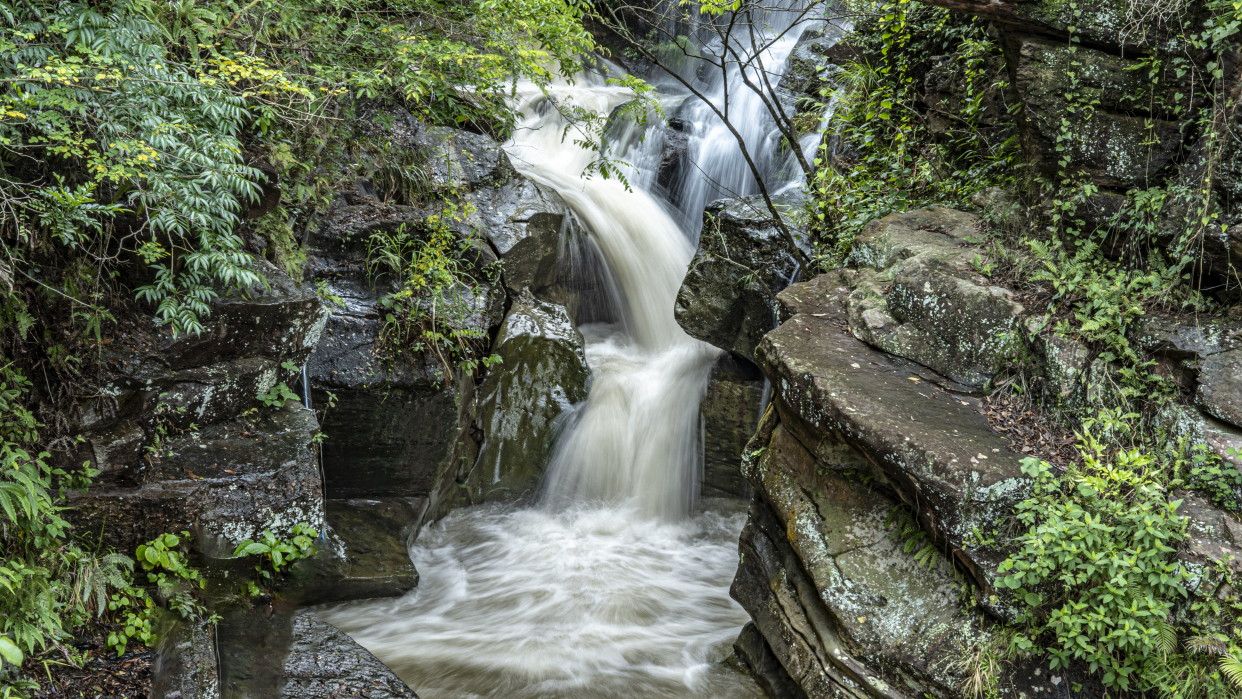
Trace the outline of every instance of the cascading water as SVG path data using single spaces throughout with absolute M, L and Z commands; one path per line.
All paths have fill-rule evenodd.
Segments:
M 667 208 L 634 182 L 630 192 L 619 181 L 580 177 L 593 155 L 562 136 L 564 125 L 557 109 L 539 108 L 545 94 L 533 89 L 524 94 L 523 119 L 507 149 L 517 170 L 559 192 L 597 245 L 619 288 L 625 322 L 582 326 L 593 383 L 587 400 L 575 410 L 549 465 L 540 508 L 518 509 L 494 506 L 458 511 L 426 530 L 410 553 L 422 580 L 418 589 L 402 599 L 341 606 L 325 615 L 389 665 L 424 697 L 762 697 L 750 678 L 721 664 L 747 615 L 726 594 L 736 566 L 736 539 L 744 518 L 740 502 L 688 518 L 698 481 L 698 409 L 711 363 L 719 351 L 684 334 L 673 318 L 674 299 L 694 249 Z M 606 114 L 633 94 L 582 75 L 575 85 L 550 86 L 550 96 Z
M 676 295 L 693 252 L 702 210 L 709 199 L 753 192 L 753 181 L 732 137 L 709 113 L 694 110 L 691 155 L 702 169 L 682 182 L 681 212 L 652 192 L 651 164 L 659 161 L 661 138 L 630 139 L 621 160 L 645 166 L 629 173 L 632 192 L 616 180 L 581 176 L 595 155 L 564 136 L 566 123 L 548 97 L 605 115 L 634 95 L 589 74 L 574 82 L 520 92 L 521 121 L 506 149 L 516 168 L 529 178 L 557 190 L 607 266 L 613 297 L 600 306 L 620 310 L 621 318 L 581 326 L 592 376 L 589 397 L 573 411 L 549 464 L 538 507 L 485 506 L 456 511 L 424 531 L 410 554 L 421 578 L 419 588 L 402 598 L 341 605 L 326 611 L 324 616 L 382 659 L 425 699 L 469 697 L 666 697 L 759 698 L 763 694 L 748 676 L 722 663 L 747 616 L 726 593 L 736 568 L 738 535 L 745 518 L 742 502 L 720 502 L 694 514 L 700 468 L 698 409 L 717 350 L 685 335 L 672 316 Z M 769 173 L 776 167 L 776 137 L 762 104 L 742 92 L 731 110 Z M 765 60 L 780 69 L 796 37 L 775 45 Z

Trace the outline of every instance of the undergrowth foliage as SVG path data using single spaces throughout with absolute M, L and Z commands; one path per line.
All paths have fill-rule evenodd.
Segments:
M 1006 111 L 1007 82 L 986 69 L 986 62 L 1000 60 L 1001 46 L 987 35 L 984 22 L 962 19 L 949 11 L 908 1 L 892 2 L 866 0 L 852 5 L 860 20 L 860 30 L 844 39 L 865 57 L 835 73 L 835 87 L 823 91 L 824 102 L 812 111 L 821 114 L 830 105 L 834 111 L 815 161 L 816 172 L 809 185 L 812 196 L 812 226 L 821 230 L 820 264 L 829 269 L 846 258 L 853 240 L 866 224 L 883 216 L 929 205 L 972 210 L 972 197 L 989 188 L 1013 184 L 1018 153 L 1017 132 L 990 133 L 983 125 L 1002 118 L 998 111 Z M 949 127 L 940 126 L 921 104 L 931 57 L 950 54 L 951 78 L 961 89 L 963 96 L 959 103 L 947 106 Z
M 262 283 L 236 230 L 248 208 L 257 201 L 267 177 L 251 163 L 258 155 L 283 169 L 299 206 L 325 189 L 312 172 L 325 135 L 336 134 L 359 100 L 390 99 L 406 105 L 417 116 L 433 123 L 473 123 L 503 133 L 513 122 L 504 98 L 506 85 L 520 77 L 546 85 L 556 75 L 547 65 L 573 71 L 577 57 L 594 46 L 575 5 L 561 0 L 488 0 L 448 5 L 420 1 L 388 2 L 378 13 L 367 0 L 220 2 L 132 0 L 93 4 L 45 1 L 0 4 L 0 158 L 6 170 L 0 183 L 0 238 L 7 274 L 26 274 L 22 257 L 51 244 L 113 269 L 123 256 L 135 256 L 149 266 L 148 280 L 135 291 L 176 334 L 199 332 L 210 301 L 222 291 Z

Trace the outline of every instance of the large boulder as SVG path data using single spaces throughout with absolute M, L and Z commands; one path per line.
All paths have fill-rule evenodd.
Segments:
M 755 348 L 764 334 L 775 327 L 775 294 L 795 280 L 800 269 L 798 259 L 787 240 L 775 224 L 760 196 L 714 202 L 707 207 L 697 250 L 677 296 L 675 314 L 679 325 L 691 336 L 753 362 Z M 774 203 L 787 214 L 797 214 L 803 205 L 803 194 L 790 192 L 774 198 Z
M 284 664 L 283 683 L 278 696 L 282 699 L 303 699 L 313 697 L 357 697 L 361 699 L 418 699 L 417 695 L 390 669 L 368 651 L 338 629 L 318 618 L 313 610 L 306 609 L 298 612 L 293 618 L 292 639 Z
M 984 541 L 1005 515 L 1029 493 L 1030 481 L 1021 471 L 1020 455 L 1009 451 L 1007 441 L 989 428 L 978 398 L 962 392 L 962 386 L 917 364 L 878 351 L 846 331 L 850 321 L 840 275 L 822 275 L 809 282 L 796 284 L 780 293 L 784 323 L 765 337 L 757 352 L 758 364 L 773 387 L 774 408 L 782 424 L 817 459 L 890 488 L 899 500 L 907 504 L 938 547 L 958 560 L 972 575 L 988 600 L 992 597 L 996 566 L 1004 555 Z
M 466 483 L 472 502 L 514 497 L 533 492 L 550 455 L 558 425 L 557 419 L 585 397 L 590 372 L 585 359 L 583 339 L 564 307 L 537 299 L 528 290 L 515 301 L 493 344 L 493 351 L 502 361 L 492 368 L 479 386 L 476 425 L 483 434 L 483 441 Z
M 1013 300 L 1012 292 L 992 284 L 973 265 L 982 252 L 969 241 L 979 232 L 980 220 L 973 215 L 944 208 L 927 208 L 889 216 L 870 223 L 856 239 L 850 261 L 860 269 L 846 278 L 845 285 L 853 290 L 849 297 L 848 310 L 851 331 L 860 339 L 887 352 L 920 363 L 968 387 L 977 388 L 987 384 L 1004 355 L 1017 340 L 1017 320 L 1023 308 Z
M 1017 609 L 993 583 L 1004 552 L 995 546 L 1000 527 L 1031 488 L 1005 438 L 990 430 L 980 402 L 955 382 L 924 367 L 874 349 L 851 334 L 849 274 L 841 272 L 792 285 L 778 295 L 782 325 L 764 338 L 755 355 L 773 388 L 773 399 L 744 455 L 742 472 L 755 492 L 748 522 L 741 536 L 739 571 L 730 592 L 749 612 L 762 639 L 739 637 L 738 645 L 753 668 L 760 668 L 768 685 L 778 687 L 787 678 L 798 687 L 779 696 L 912 698 L 957 696 L 969 670 L 960 658 L 990 646 L 997 618 L 1011 622 Z M 1056 691 L 1061 683 L 1094 683 L 1080 669 L 1041 675 L 1037 661 L 1027 658 L 1001 669 L 1000 684 L 1021 697 Z M 962 592 L 961 571 L 974 580 L 974 599 Z M 765 664 L 765 648 L 780 664 L 784 674 Z

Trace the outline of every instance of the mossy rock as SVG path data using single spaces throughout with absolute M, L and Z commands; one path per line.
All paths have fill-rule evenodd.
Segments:
M 560 416 L 586 397 L 589 372 L 585 359 L 583 339 L 564 307 L 537 299 L 526 290 L 516 301 L 505 320 L 493 345 L 493 351 L 503 362 L 491 367 L 478 390 L 476 425 L 483 433 L 483 444 L 465 483 L 472 502 L 506 499 L 534 493 L 552 450 Z

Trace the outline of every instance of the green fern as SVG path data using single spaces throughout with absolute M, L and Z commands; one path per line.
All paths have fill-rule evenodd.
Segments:
M 1219 666 L 1223 674 L 1237 687 L 1242 689 L 1242 661 L 1233 655 L 1222 655 L 1219 659 Z

